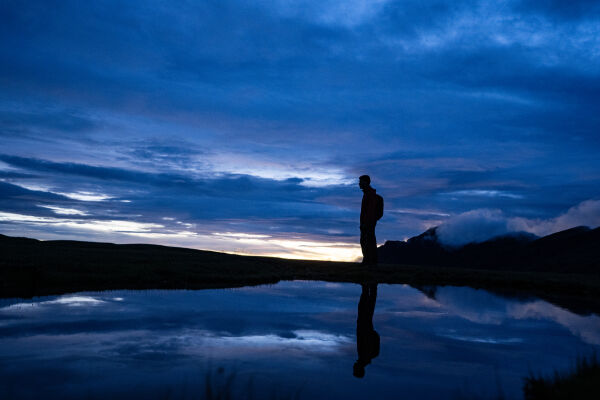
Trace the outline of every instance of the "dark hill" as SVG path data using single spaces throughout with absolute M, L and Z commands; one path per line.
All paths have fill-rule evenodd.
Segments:
M 459 247 L 449 247 L 442 244 L 437 236 L 436 228 L 432 228 L 421 234 L 406 241 L 388 241 L 378 249 L 379 261 L 383 263 L 396 264 L 406 264 L 471 268 L 480 268 L 500 270 L 517 270 L 563 272 L 594 273 L 600 271 L 600 228 L 592 229 L 585 227 L 576 227 L 540 238 L 527 233 L 518 233 L 499 237 L 480 243 L 472 243 Z
M 528 254 L 546 250 L 560 263 L 561 257 L 567 257 L 561 246 L 580 249 L 582 259 L 586 259 L 587 247 L 598 242 L 598 231 L 576 231 L 539 241 L 516 237 L 501 238 L 478 245 L 464 247 L 461 251 L 450 250 L 438 244 L 434 229 L 407 242 L 387 242 L 382 251 L 398 250 L 405 255 L 411 253 L 411 263 L 402 259 L 401 264 L 381 264 L 376 268 L 367 268 L 358 263 L 297 260 L 244 256 L 182 248 L 140 244 L 125 245 L 76 241 L 41 241 L 0 235 L 0 298 L 15 297 L 28 297 L 72 292 L 121 289 L 198 289 L 274 283 L 280 280 L 314 280 L 363 283 L 369 282 L 410 284 L 415 287 L 446 285 L 471 286 L 509 295 L 537 296 L 583 313 L 600 310 L 600 274 L 560 273 L 522 270 L 509 272 L 482 267 L 484 259 L 495 265 L 490 254 L 501 254 L 504 249 L 522 246 L 533 249 Z M 440 269 L 439 265 L 449 265 L 449 260 L 460 267 Z M 468 260 L 479 267 L 469 267 L 464 260 Z

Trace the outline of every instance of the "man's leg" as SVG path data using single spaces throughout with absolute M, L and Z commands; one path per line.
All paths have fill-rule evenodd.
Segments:
M 361 245 L 363 256 L 363 264 L 377 264 L 377 252 L 375 233 L 375 225 L 371 226 L 361 226 Z
M 369 264 L 376 265 L 378 261 L 377 256 L 377 248 L 375 232 L 375 225 L 369 227 L 368 240 L 368 242 Z
M 360 229 L 361 234 L 360 235 L 360 241 L 363 258 L 362 263 L 367 265 L 368 261 L 368 248 L 367 231 L 365 227 L 361 226 Z

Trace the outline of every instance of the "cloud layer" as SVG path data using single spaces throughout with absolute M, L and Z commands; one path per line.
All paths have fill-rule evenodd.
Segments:
M 79 210 L 69 218 L 124 221 L 165 226 L 157 234 L 184 229 L 199 235 L 231 232 L 310 242 L 356 244 L 360 195 L 355 178 L 367 172 L 386 201 L 386 213 L 378 228 L 378 242 L 412 236 L 453 216 L 467 221 L 481 214 L 481 231 L 501 229 L 494 220 L 517 218 L 531 232 L 547 232 L 565 223 L 545 224 L 581 202 L 600 198 L 599 132 L 600 128 L 600 19 L 596 2 L 585 0 L 570 2 L 522 0 L 398 1 L 262 1 L 253 3 L 225 0 L 168 5 L 161 1 L 102 1 L 92 5 L 66 0 L 59 7 L 43 1 L 5 2 L 0 6 L 0 212 L 59 219 L 61 210 Z M 80 232 L 4 221 L 0 226 L 2 233 L 52 237 L 89 238 Z M 479 209 L 503 210 L 500 218 L 491 211 L 461 215 Z M 163 243 L 189 245 L 194 241 L 180 242 L 163 239 Z M 107 234 L 104 240 L 125 240 Z
M 546 219 L 532 219 L 520 217 L 510 217 L 504 214 L 501 210 L 481 209 L 474 210 L 459 214 L 450 218 L 440 225 L 437 231 L 438 237 L 445 245 L 458 246 L 470 243 L 482 242 L 498 236 L 521 232 L 525 232 L 540 236 L 544 236 L 556 232 L 578 226 L 587 226 L 593 228 L 600 226 L 600 200 L 587 200 L 567 210 L 567 212 L 554 218 Z

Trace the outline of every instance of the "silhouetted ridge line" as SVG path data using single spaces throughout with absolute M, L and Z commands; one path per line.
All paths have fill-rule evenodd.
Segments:
M 479 243 L 471 243 L 458 247 L 446 246 L 440 240 L 437 234 L 437 228 L 431 228 L 419 235 L 405 241 L 388 241 L 378 248 L 378 257 L 382 263 L 478 268 L 505 270 L 519 270 L 565 272 L 600 273 L 600 228 L 593 229 L 583 226 L 579 226 L 539 238 L 524 231 L 501 236 Z

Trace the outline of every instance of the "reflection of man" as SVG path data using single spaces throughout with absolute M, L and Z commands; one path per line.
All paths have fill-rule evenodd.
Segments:
M 357 331 L 356 329 L 358 360 L 354 363 L 353 374 L 355 377 L 362 378 L 365 374 L 365 366 L 370 364 L 371 360 L 379 355 L 380 345 L 380 338 L 378 333 L 374 330 L 372 320 L 374 312 L 377 294 L 377 284 L 362 284 L 362 291 L 358 306 Z
M 363 259 L 362 263 L 366 265 L 377 265 L 377 247 L 375 233 L 375 226 L 383 211 L 383 206 L 381 197 L 377 195 L 375 190 L 370 185 L 370 177 L 366 175 L 359 176 L 359 186 L 363 191 L 363 195 L 361 207 L 360 222 L 360 230 L 361 234 L 360 241 L 363 255 Z

